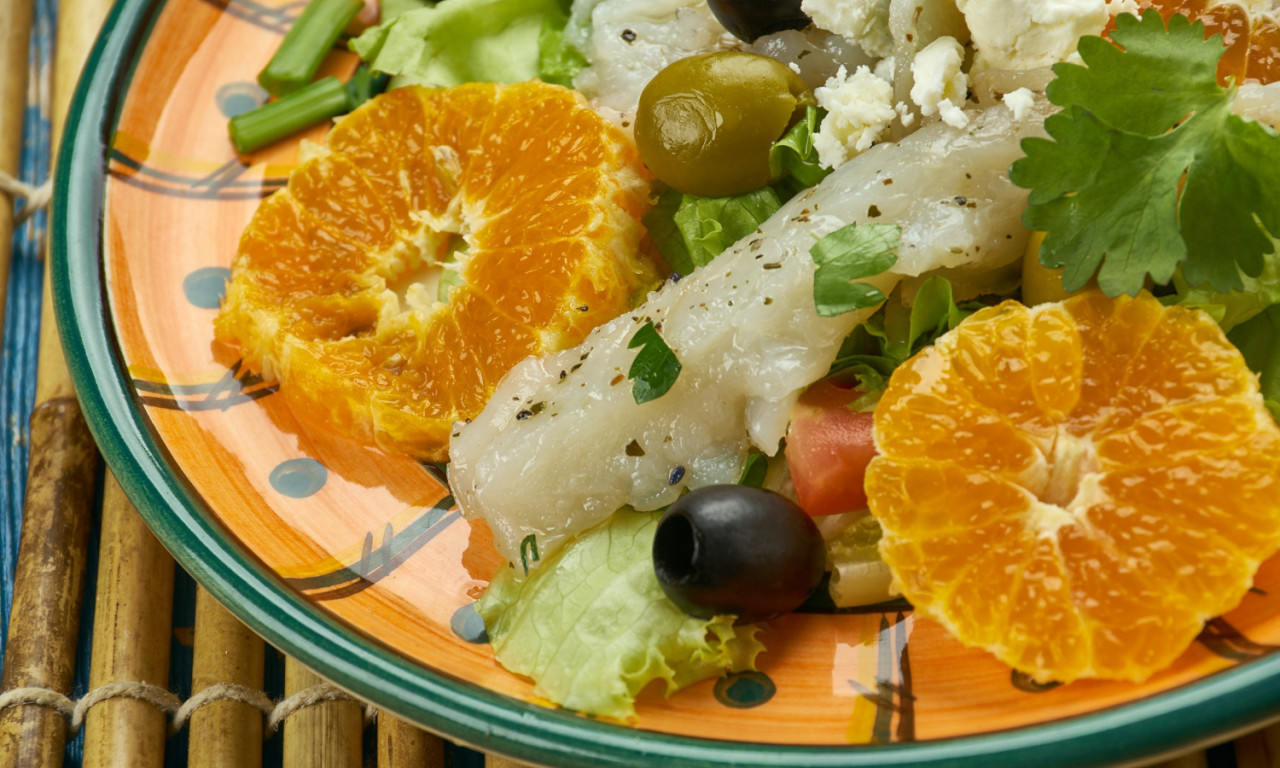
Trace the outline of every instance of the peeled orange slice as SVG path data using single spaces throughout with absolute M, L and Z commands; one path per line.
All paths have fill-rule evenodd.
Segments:
M 937 620 L 964 644 L 983 648 L 1042 682 L 1094 677 L 1140 681 L 1172 662 L 1193 640 L 1205 620 L 1229 610 L 1242 599 L 1259 564 L 1280 546 L 1280 432 L 1264 405 L 1254 376 L 1214 322 L 1200 311 L 1168 307 L 1148 295 L 1111 299 L 1090 293 L 1030 309 L 1011 301 L 979 312 L 896 371 L 875 413 L 875 436 L 880 455 L 870 463 L 866 484 L 870 509 L 885 529 L 880 548 L 900 590 L 921 615 Z
M 286 188 L 263 202 L 242 237 L 216 330 L 219 341 L 238 347 L 247 365 L 279 380 L 295 414 L 426 460 L 444 460 L 452 424 L 477 414 L 504 373 L 521 358 L 577 344 L 594 326 L 629 309 L 657 280 L 656 268 L 639 250 L 649 186 L 632 142 L 565 87 L 531 82 L 511 85 L 476 83 L 445 89 L 401 88 L 380 96 L 341 121 L 313 157 L 293 170 Z

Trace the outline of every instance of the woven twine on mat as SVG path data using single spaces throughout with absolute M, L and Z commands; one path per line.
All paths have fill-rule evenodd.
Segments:
M 48 205 L 52 195 L 52 179 L 46 180 L 41 186 L 33 186 L 0 171 L 0 191 L 6 194 L 15 201 L 19 198 L 24 198 L 27 202 L 14 218 L 15 225 L 23 222 L 37 211 Z
M 151 704 L 171 718 L 170 731 L 176 733 L 186 726 L 194 712 L 205 705 L 220 701 L 234 701 L 257 708 L 266 719 L 264 737 L 272 735 L 288 717 L 304 708 L 331 701 L 362 702 L 330 683 L 322 682 L 275 702 L 264 693 L 237 684 L 221 683 L 206 687 L 183 702 L 176 695 L 162 687 L 139 681 L 111 682 L 92 690 L 76 701 L 52 689 L 34 687 L 15 688 L 0 694 L 0 711 L 13 706 L 34 705 L 52 709 L 67 717 L 70 731 L 75 734 L 82 728 L 89 709 L 102 701 L 115 698 L 133 698 Z M 364 705 L 364 717 L 366 724 L 374 719 L 377 710 L 371 705 Z

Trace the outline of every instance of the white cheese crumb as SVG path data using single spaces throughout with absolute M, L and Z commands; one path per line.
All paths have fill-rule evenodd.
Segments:
M 893 106 L 898 115 L 900 123 L 904 127 L 910 127 L 915 121 L 916 115 L 906 103 L 899 101 Z
M 1021 70 L 1047 66 L 1066 59 L 1074 51 L 1080 36 L 1101 34 L 1111 16 L 1107 0 L 957 0 L 957 7 L 963 13 L 977 51 L 975 69 L 982 68 Z
M 894 56 L 886 56 L 875 63 L 873 71 L 876 76 L 892 84 L 894 82 L 896 71 L 896 60 Z
M 954 104 L 948 99 L 943 99 L 938 106 L 938 111 L 942 121 L 956 128 L 965 128 L 969 122 L 969 116 L 964 112 L 962 107 Z
M 941 36 L 917 53 L 911 64 L 911 70 L 914 83 L 909 96 L 920 108 L 922 114 L 927 117 L 938 113 L 947 124 L 961 129 L 968 125 L 968 118 L 962 109 L 967 97 L 967 77 L 961 69 L 964 53 L 963 48 L 954 37 Z
M 842 65 L 837 74 L 813 92 L 820 106 L 828 112 L 813 140 L 822 166 L 832 168 L 839 166 L 855 155 L 869 148 L 881 135 L 897 115 L 893 105 L 893 90 L 891 85 L 871 72 L 867 66 L 860 66 L 851 77 Z
M 1136 15 L 1140 15 L 1140 9 L 1137 0 L 1108 0 L 1107 11 L 1113 17 L 1122 13 L 1128 13 Z M 1270 5 L 1270 0 L 1265 1 Z
M 1022 87 L 1004 95 L 1002 99 L 1003 103 L 1012 111 L 1014 119 L 1019 122 L 1025 119 L 1034 106 L 1034 95 L 1028 88 Z
M 889 25 L 890 11 L 890 0 L 802 0 L 801 8 L 812 20 L 818 28 L 834 33 L 856 43 L 873 57 L 887 56 L 892 52 L 894 44 Z

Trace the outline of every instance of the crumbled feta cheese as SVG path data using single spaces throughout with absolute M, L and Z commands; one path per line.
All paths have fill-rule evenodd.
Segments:
M 881 135 L 898 114 L 894 109 L 893 90 L 889 83 L 873 74 L 867 66 L 860 66 L 851 77 L 842 65 L 836 76 L 828 79 L 826 85 L 815 89 L 814 94 L 820 106 L 828 112 L 813 140 L 821 166 L 833 168 L 842 164 L 855 155 L 869 148 Z
M 896 60 L 894 56 L 886 56 L 874 64 L 873 72 L 878 77 L 892 84 L 894 82 L 896 71 Z
M 943 122 L 956 128 L 965 128 L 969 123 L 969 116 L 964 112 L 962 107 L 953 103 L 947 99 L 943 99 L 938 106 L 938 112 Z
M 858 44 L 873 57 L 887 56 L 892 52 L 894 44 L 889 25 L 890 9 L 890 0 L 802 0 L 801 7 L 818 28 L 834 33 Z
M 968 119 L 962 109 L 967 97 L 967 77 L 961 69 L 964 53 L 963 48 L 957 40 L 943 35 L 918 52 L 911 63 L 911 70 L 914 83 L 910 91 L 910 97 L 920 108 L 921 114 L 927 117 L 938 113 L 949 125 L 959 128 L 967 127 Z
M 977 52 L 975 68 L 987 68 L 1020 70 L 1046 66 L 1065 59 L 1075 51 L 1080 36 L 1101 34 L 1110 18 L 1107 0 L 957 0 L 957 6 L 964 16 Z
M 1030 112 L 1034 105 L 1034 97 L 1032 92 L 1028 88 L 1022 87 L 1004 95 L 1002 98 L 1003 103 L 1012 111 L 1015 121 L 1022 121 Z
M 910 127 L 916 119 L 916 115 L 906 103 L 899 101 L 893 106 L 898 115 L 900 123 L 904 127 Z
M 1124 13 L 1129 13 L 1135 15 L 1140 15 L 1140 8 L 1137 0 L 1108 0 L 1107 8 L 1109 15 L 1114 16 Z M 1270 6 L 1271 0 L 1262 0 Z M 1245 0 L 1246 3 L 1252 0 Z

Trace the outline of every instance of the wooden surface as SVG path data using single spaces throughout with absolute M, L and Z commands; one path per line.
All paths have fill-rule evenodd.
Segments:
M 30 454 L 26 500 L 11 615 L 1 687 L 5 690 L 21 687 L 41 687 L 70 694 L 78 628 L 97 454 L 70 382 L 56 330 L 46 269 L 35 408 L 30 421 Z M 59 17 L 52 114 L 54 143 L 60 136 L 80 69 L 110 6 L 109 0 L 63 0 Z M 14 764 L 61 766 L 67 733 L 62 716 L 44 707 L 27 705 L 9 708 L 0 714 L 0 765 Z
M 230 684 L 261 691 L 264 683 L 264 643 L 228 612 L 205 590 L 198 589 L 194 633 L 194 655 L 192 673 L 192 695 L 197 694 L 215 685 Z M 189 768 L 257 768 L 263 763 L 263 720 L 261 712 L 250 704 L 233 700 L 212 702 L 196 711 L 190 722 Z
M 27 98 L 29 42 L 34 11 L 34 0 L 5 0 L 0 6 L 0 104 L 0 171 L 14 178 L 18 177 L 22 148 L 23 126 Z M 4 317 L 4 307 L 6 302 L 14 217 L 14 208 L 8 205 L 0 205 L 0 318 Z
M 363 714 L 361 706 L 351 701 L 328 701 L 298 711 L 287 720 L 284 727 L 283 768 L 360 768 L 362 761 Z M 285 691 L 287 697 L 323 683 L 322 678 L 290 658 L 286 663 Z
M 379 768 L 445 768 L 445 753 L 443 740 L 437 736 L 422 731 L 408 723 L 387 713 L 379 713 L 377 725 L 377 757 Z
M 106 479 L 102 511 L 90 688 L 94 690 L 111 683 L 144 682 L 166 690 L 168 686 L 175 563 L 151 533 L 112 476 Z M 163 765 L 164 746 L 168 735 L 166 714 L 148 701 L 123 697 L 106 700 L 89 710 L 85 724 L 84 767 L 132 766 L 136 768 L 158 768 Z

